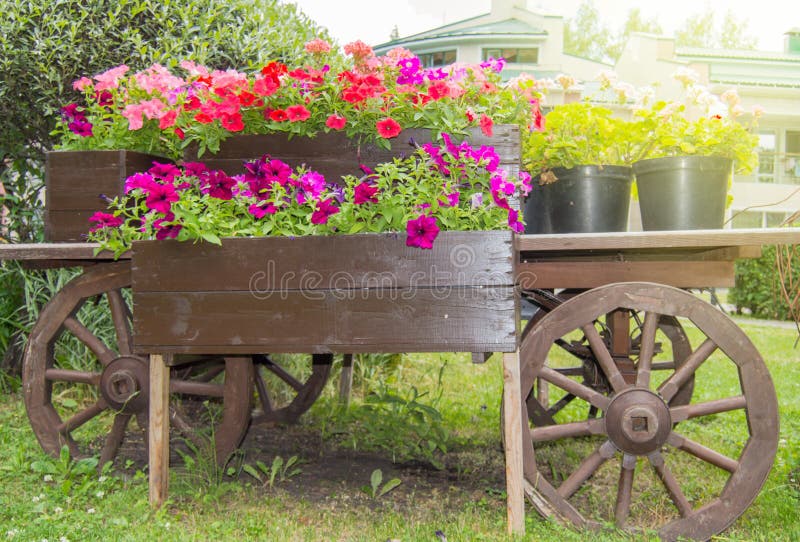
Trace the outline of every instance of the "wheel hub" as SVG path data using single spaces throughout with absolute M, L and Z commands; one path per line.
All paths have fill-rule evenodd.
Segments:
M 606 428 L 610 438 L 617 448 L 629 454 L 644 455 L 659 449 L 666 441 L 671 431 L 672 424 L 669 408 L 659 396 L 649 390 L 639 389 L 628 389 L 613 398 L 606 412 L 605 418 Z
M 105 367 L 100 380 L 100 390 L 103 397 L 114 410 L 127 413 L 139 413 L 147 411 L 149 387 L 149 376 L 148 365 L 143 359 L 131 356 L 124 356 L 114 360 Z

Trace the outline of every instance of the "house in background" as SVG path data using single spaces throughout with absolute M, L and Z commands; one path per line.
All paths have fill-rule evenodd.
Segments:
M 407 37 L 401 37 L 374 47 L 376 53 L 383 54 L 395 47 L 404 47 L 418 55 L 426 67 L 443 66 L 454 62 L 477 63 L 492 57 L 503 57 L 508 61 L 504 75 L 507 79 L 525 72 L 539 78 L 552 78 L 561 73 L 572 75 L 589 94 L 596 86 L 593 82 L 601 72 L 614 70 L 620 79 L 636 86 L 653 85 L 659 87 L 659 95 L 665 98 L 678 95 L 681 86 L 671 77 L 679 67 L 692 68 L 700 75 L 700 82 L 718 94 L 730 88 L 736 88 L 746 111 L 759 104 L 766 110 L 759 123 L 760 152 L 758 170 L 751 176 L 735 176 L 732 190 L 731 227 L 776 226 L 788 215 L 800 209 L 800 27 L 786 32 L 784 51 L 776 52 L 705 49 L 676 47 L 673 38 L 647 34 L 633 34 L 616 65 L 605 64 L 563 53 L 564 18 L 528 10 L 526 0 L 492 0 L 491 12 Z M 639 220 L 632 208 L 632 229 L 636 229 Z

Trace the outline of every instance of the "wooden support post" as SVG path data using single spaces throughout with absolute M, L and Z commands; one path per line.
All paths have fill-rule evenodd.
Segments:
M 152 354 L 150 360 L 149 427 L 149 499 L 151 506 L 159 508 L 167 498 L 169 473 L 169 366 L 171 355 L 164 355 Z
M 339 386 L 339 400 L 341 405 L 348 406 L 350 401 L 351 395 L 353 376 L 353 354 L 344 354 L 343 357 L 342 367 Z
M 507 495 L 508 533 L 513 534 L 524 535 L 525 531 L 524 480 L 522 451 L 523 437 L 522 408 L 520 369 L 519 351 L 503 354 L 503 373 L 504 383 L 503 392 L 504 414 L 504 425 Z

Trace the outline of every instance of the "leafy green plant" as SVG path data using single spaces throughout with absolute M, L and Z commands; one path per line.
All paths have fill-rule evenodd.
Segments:
M 739 259 L 735 265 L 735 286 L 729 290 L 728 301 L 736 306 L 739 311 L 746 309 L 756 318 L 787 320 L 793 320 L 789 305 L 781 294 L 780 279 L 776 264 L 776 249 L 774 245 L 762 247 L 762 255 L 758 258 Z M 800 279 L 800 264 L 793 262 L 792 273 L 795 283 Z
M 111 470 L 111 463 L 107 464 L 98 472 L 99 459 L 95 457 L 87 457 L 76 460 L 72 459 L 68 447 L 63 446 L 58 458 L 44 457 L 31 462 L 30 467 L 31 471 L 43 476 L 43 479 L 51 482 L 57 485 L 64 496 L 87 496 L 96 492 L 109 485 L 109 478 Z
M 370 479 L 370 485 L 366 485 L 362 486 L 361 490 L 374 499 L 378 499 L 399 486 L 403 482 L 398 478 L 393 478 L 382 484 L 383 476 L 381 469 L 375 469 L 372 473 Z
M 258 480 L 259 482 L 272 488 L 276 482 L 282 483 L 303 472 L 298 466 L 300 462 L 297 456 L 292 456 L 286 461 L 280 456 L 276 456 L 269 467 L 261 460 L 255 462 L 255 467 L 249 464 L 244 464 L 242 470 Z
M 629 165 L 634 147 L 629 135 L 628 122 L 619 117 L 608 107 L 587 102 L 574 102 L 563 104 L 557 104 L 545 117 L 544 130 L 529 132 L 523 147 L 523 162 L 527 170 L 534 176 L 540 175 L 540 182 L 546 183 L 555 181 L 554 168 L 570 168 L 581 165 Z

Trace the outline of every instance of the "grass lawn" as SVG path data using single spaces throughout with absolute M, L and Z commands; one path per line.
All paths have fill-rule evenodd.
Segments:
M 97 476 L 92 463 L 52 459 L 42 453 L 30 428 L 19 393 L 0 397 L 0 540 L 257 540 L 436 541 L 439 530 L 450 540 L 506 540 L 503 459 L 499 433 L 501 368 L 498 355 L 482 365 L 473 365 L 466 355 L 406 355 L 394 370 L 385 374 L 363 365 L 357 367 L 354 401 L 346 412 L 337 405 L 335 374 L 324 394 L 297 427 L 253 427 L 241 455 L 234 458 L 227 472 L 216 469 L 203 453 L 187 455 L 189 462 L 172 468 L 171 501 L 161 510 L 152 512 L 147 503 L 147 481 L 140 448 L 129 461 L 119 460 L 114 471 Z M 790 329 L 745 325 L 745 331 L 765 358 L 778 392 L 782 434 L 774 467 L 755 503 L 719 540 L 800 541 L 800 351 L 794 349 L 796 333 Z M 620 541 L 656 539 L 646 535 L 635 537 L 610 530 L 591 534 L 574 532 L 543 520 L 529 507 L 525 540 Z M 695 397 L 713 397 L 717 389 L 726 389 L 725 377 L 710 374 L 695 391 Z M 722 445 L 736 443 L 741 425 L 721 423 L 713 427 Z M 686 476 L 695 479 L 699 492 L 707 482 L 703 470 L 689 464 Z M 272 465 L 276 456 L 284 462 L 295 456 L 297 468 Z M 379 469 L 384 478 L 372 491 L 370 476 Z M 379 496 L 387 481 L 396 477 L 401 484 Z M 552 453 L 570 455 L 569 447 L 555 447 Z M 367 407 L 361 392 L 372 391 Z

